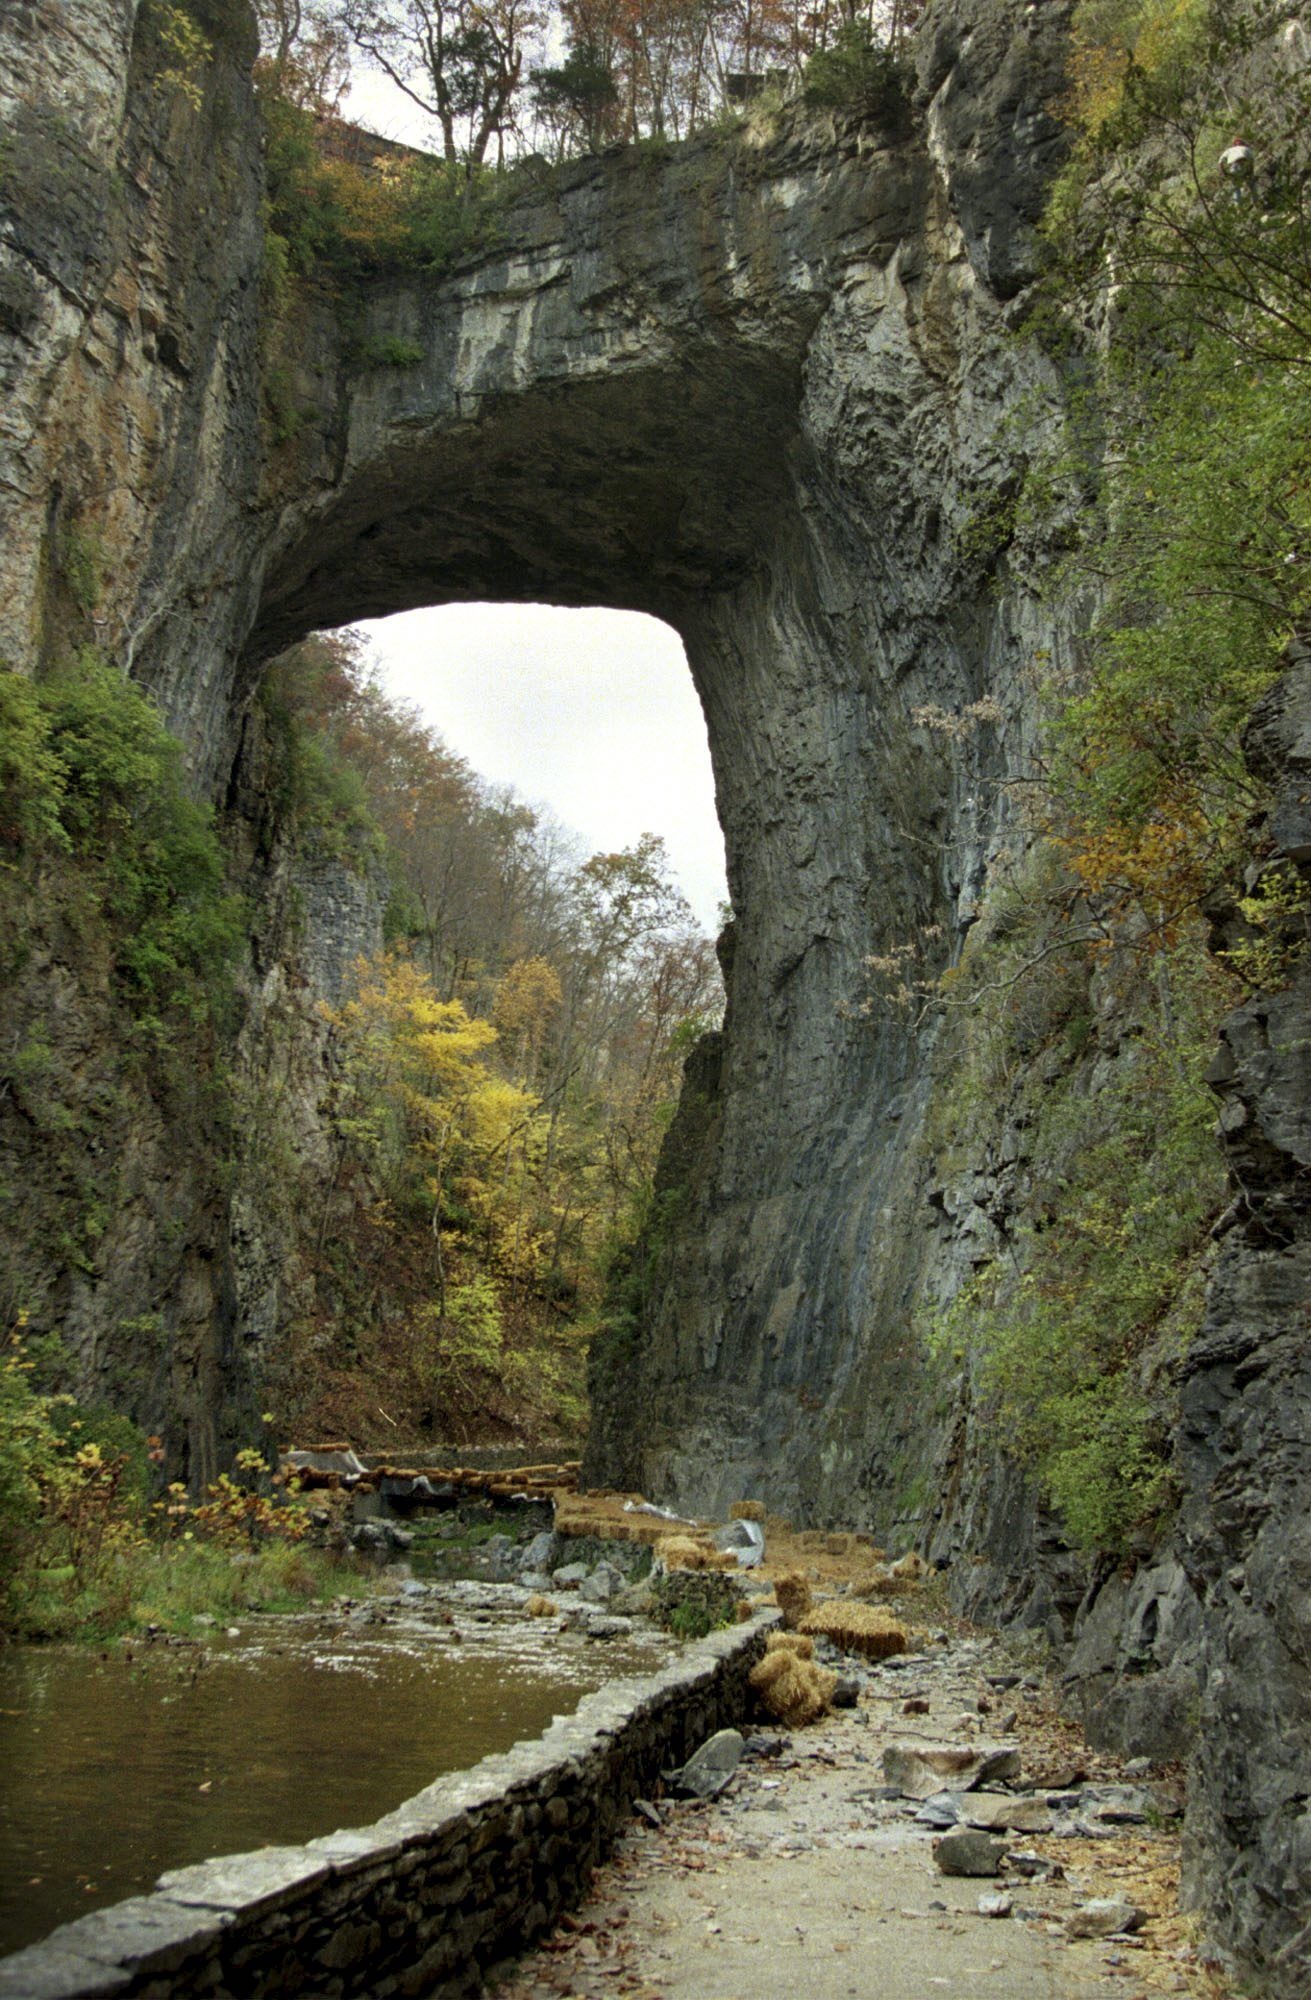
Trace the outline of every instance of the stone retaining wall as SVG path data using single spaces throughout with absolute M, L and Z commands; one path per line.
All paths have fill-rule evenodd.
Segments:
M 0 2000 L 92 2000 L 92 1996 L 226 1996 L 238 2000 L 295 1994 L 310 2000 L 410 1996 L 412 2000 L 449 2000 L 478 1990 L 481 1969 L 531 1939 L 577 1898 L 638 1797 L 663 1769 L 681 1763 L 713 1730 L 742 1719 L 748 1709 L 747 1675 L 779 1613 L 772 1610 L 687 1648 L 679 1660 L 654 1675 L 614 1682 L 581 1702 L 574 1716 L 559 1719 L 539 1738 L 438 1781 L 371 1826 L 211 1861 L 165 1874 L 155 1890 L 64 1925 L 41 1943 L 0 1961 Z

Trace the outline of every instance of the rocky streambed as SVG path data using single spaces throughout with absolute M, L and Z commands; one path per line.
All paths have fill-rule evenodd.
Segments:
M 652 1671 L 675 1649 L 659 1631 L 580 1600 L 555 1616 L 528 1616 L 531 1589 L 509 1582 L 387 1579 L 368 1598 L 294 1616 L 251 1615 L 232 1628 L 210 1627 L 202 1639 L 146 1638 L 92 1650 L 72 1647 L 15 1648 L 0 1657 L 0 1952 L 14 1951 L 74 1916 L 149 1888 L 163 1871 L 216 1855 L 305 1839 L 385 1814 L 434 1779 L 536 1734 L 613 1676 Z

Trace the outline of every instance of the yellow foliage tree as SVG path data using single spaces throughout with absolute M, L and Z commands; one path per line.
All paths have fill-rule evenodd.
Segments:
M 337 1122 L 345 1137 L 361 1148 L 403 1199 L 419 1186 L 430 1209 L 440 1313 L 446 1312 L 446 1209 L 453 1198 L 475 1220 L 491 1260 L 513 1270 L 533 1241 L 523 1221 L 524 1184 L 539 1123 L 537 1098 L 500 1074 L 484 1059 L 499 1039 L 493 1023 L 471 1016 L 459 1000 L 441 1000 L 428 977 L 404 954 L 393 951 L 357 964 L 356 994 L 331 1016 L 340 1034 L 347 1093 Z

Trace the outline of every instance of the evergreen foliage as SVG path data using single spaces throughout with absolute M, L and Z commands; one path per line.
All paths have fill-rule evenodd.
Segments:
M 830 43 L 812 54 L 803 72 L 802 89 L 805 102 L 814 108 L 835 109 L 885 124 L 902 126 L 909 116 L 908 73 L 890 45 L 874 35 L 865 20 L 843 20 Z
M 149 1040 L 211 1021 L 231 1003 L 228 970 L 243 940 L 243 906 L 226 890 L 222 855 L 210 811 L 188 797 L 178 746 L 143 692 L 89 651 L 40 686 L 0 671 L 0 768 L 10 780 L 1 830 L 11 868 L 30 878 L 53 853 L 72 859 L 98 919 L 108 926 L 124 995 L 136 1009 L 138 1034 Z
M 950 1022 L 941 1062 L 952 1079 L 929 1138 L 944 1174 L 999 1148 L 999 1108 L 1023 1137 L 1023 1209 L 1003 1248 L 979 1267 L 932 1324 L 929 1343 L 940 1367 L 971 1369 L 975 1393 L 991 1409 L 1004 1445 L 1032 1469 L 1073 1540 L 1088 1548 L 1123 1549 L 1173 1501 L 1169 1444 L 1173 1374 L 1199 1322 L 1212 1223 L 1228 1196 L 1205 1073 L 1232 988 L 1209 957 L 1201 925 L 1186 926 L 1169 948 L 1142 952 L 1108 937 L 1063 943 L 1078 887 L 1050 866 L 1046 875 L 1030 873 L 973 940 L 948 992 L 973 991 L 975 1000 Z

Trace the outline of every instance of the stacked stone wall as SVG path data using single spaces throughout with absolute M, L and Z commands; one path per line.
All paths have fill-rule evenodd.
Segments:
M 186 1867 L 162 1876 L 156 1890 L 64 1925 L 41 1943 L 0 1962 L 0 2000 L 169 2000 L 178 1995 L 251 2000 L 300 1993 L 322 2000 L 452 1999 L 478 1991 L 483 1969 L 536 1937 L 580 1895 L 638 1797 L 717 1729 L 743 1719 L 751 1703 L 746 1678 L 779 1614 L 767 1610 L 742 1627 L 710 1635 L 656 1675 L 613 1682 L 537 1738 L 439 1780 L 372 1825 Z

